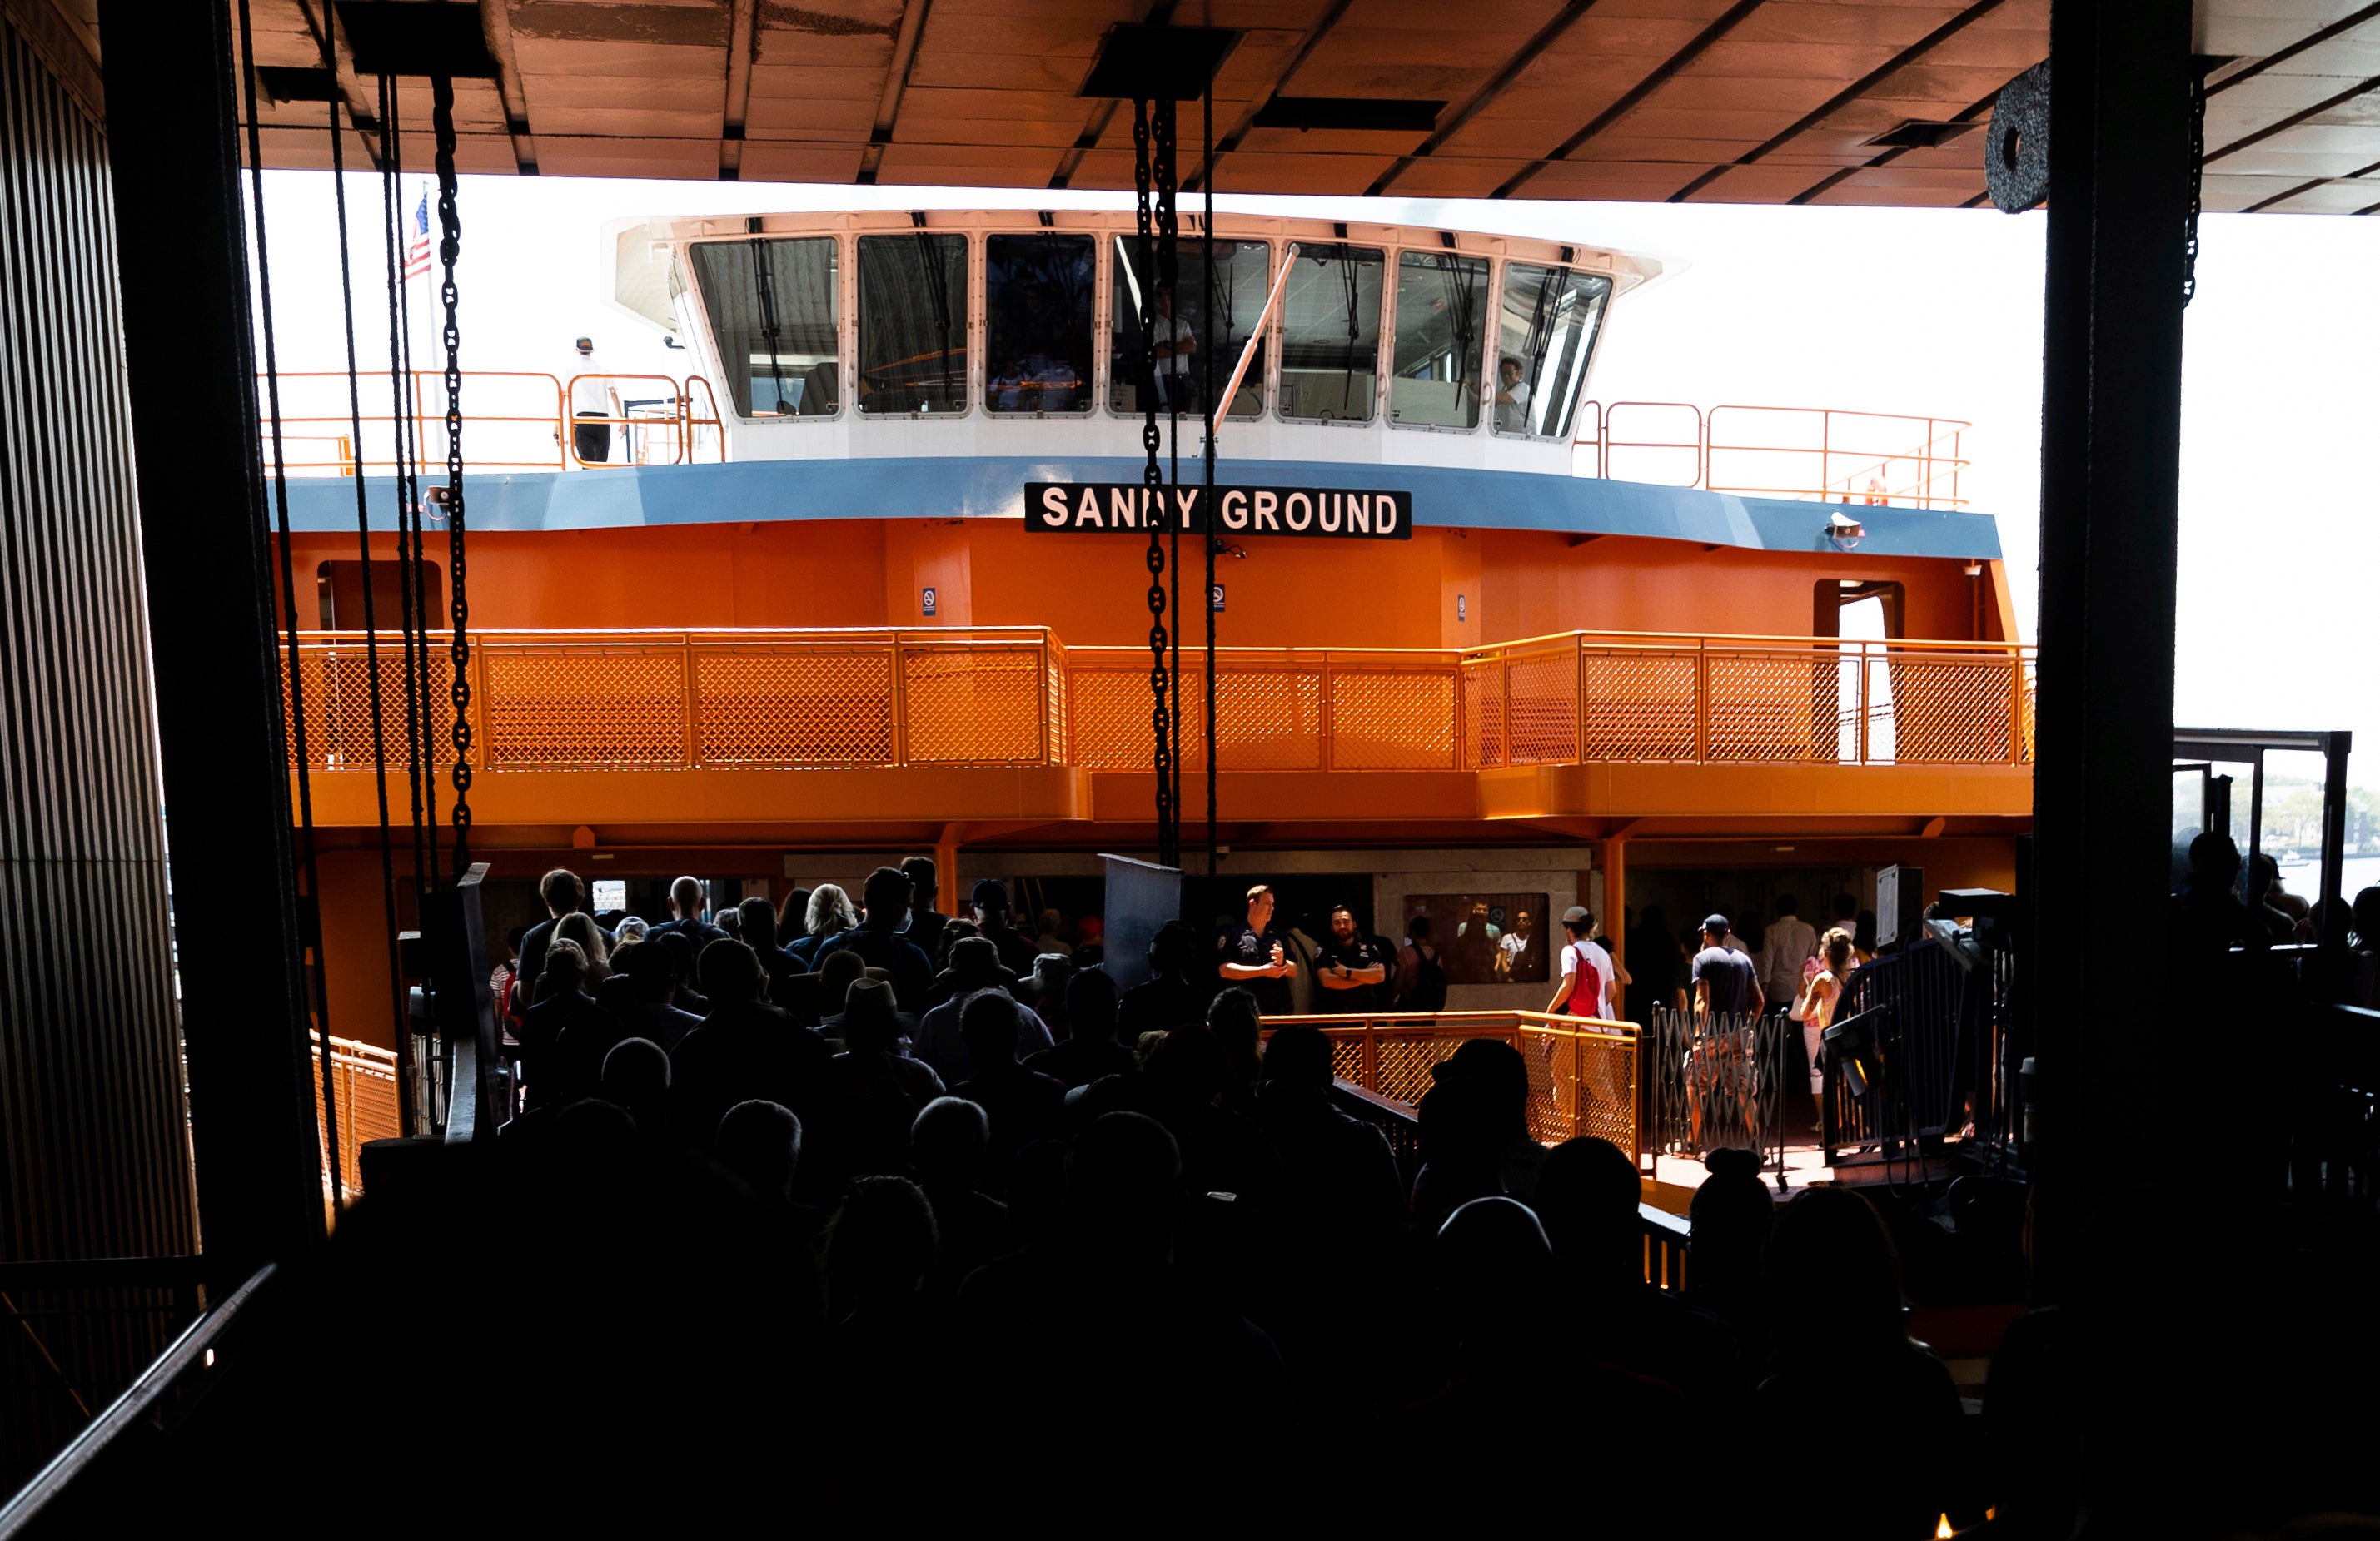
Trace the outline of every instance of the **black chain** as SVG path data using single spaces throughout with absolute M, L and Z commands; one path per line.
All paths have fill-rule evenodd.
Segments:
M 445 76 L 432 76 L 432 115 L 440 229 L 441 295 L 443 326 L 447 487 L 444 510 L 449 526 L 449 576 L 452 627 L 453 781 L 455 795 L 451 818 L 455 832 L 453 876 L 458 883 L 469 864 L 469 833 L 472 819 L 467 797 L 471 783 L 469 704 L 470 698 L 465 543 L 466 525 L 460 394 L 458 297 L 455 269 L 459 253 L 460 227 L 456 207 L 455 140 L 453 81 Z
M 1151 187 L 1157 168 L 1153 165 L 1150 104 L 1146 99 L 1135 101 L 1135 133 L 1138 291 L 1142 341 L 1141 393 L 1144 420 L 1142 440 L 1146 455 L 1144 516 L 1149 537 L 1146 564 L 1151 578 L 1147 596 L 1150 627 L 1153 758 L 1158 862 L 1163 866 L 1178 866 L 1172 709 L 1169 696 L 1166 558 L 1163 538 L 1167 504 L 1160 456 L 1161 436 L 1158 422 L 1156 341 L 1156 271 Z
M 2204 126 L 2207 102 L 2204 71 L 2193 63 L 2192 78 L 2192 115 L 2189 172 L 2190 187 L 2186 222 L 2185 263 L 2182 288 L 2182 303 L 2186 309 L 2194 297 L 2197 286 L 2196 265 L 2200 249 L 2199 226 L 2202 209 L 2203 171 L 2204 159 Z

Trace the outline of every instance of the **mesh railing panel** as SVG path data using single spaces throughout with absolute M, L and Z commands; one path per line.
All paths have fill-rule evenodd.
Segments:
M 1217 749 L 1221 770 L 1238 771 L 1320 770 L 1324 768 L 1322 721 L 1322 676 L 1319 668 L 1281 667 L 1233 669 L 1218 673 Z M 1189 731 L 1193 721 L 1184 720 L 1184 765 L 1204 768 L 1203 751 L 1193 751 Z
M 2000 763 L 2010 761 L 2011 663 L 2005 658 L 1932 657 L 1917 654 L 1869 659 L 1869 701 L 1888 701 L 1892 729 L 1889 758 L 1898 763 Z M 1867 758 L 1874 763 L 1887 758 L 1872 729 Z
M 2021 678 L 2019 710 L 2021 731 L 2021 758 L 2023 763 L 2032 763 L 2035 758 L 2036 707 L 2035 661 L 2028 656 L 2020 661 Z
M 1366 669 L 1334 669 L 1331 673 L 1331 767 L 1336 770 L 1460 770 L 1457 752 L 1456 683 L 1452 670 Z
M 365 648 L 300 646 L 299 680 L 305 704 L 309 770 L 370 769 L 373 762 L 370 675 Z M 403 646 L 383 644 L 376 649 L 380 666 L 382 725 L 386 763 L 401 771 L 407 758 Z M 431 651 L 429 687 L 438 765 L 451 764 L 451 656 L 439 646 Z M 293 767 L 297 751 L 286 649 L 277 648 L 285 732 Z
M 1822 735 L 1815 725 L 1834 719 L 1839 661 L 1804 653 L 1778 653 L 1711 649 L 1707 654 L 1709 745 L 1706 758 L 1713 761 L 1791 761 L 1830 760 L 1836 758 L 1831 731 Z
M 1503 670 L 1501 659 L 1492 657 L 1482 659 L 1465 659 L 1461 667 L 1463 745 L 1468 765 L 1474 768 L 1500 767 L 1507 763 L 1509 747 L 1505 734 Z
M 332 1081 L 334 1091 L 340 1146 L 339 1171 L 345 1191 L 351 1196 L 361 1188 L 360 1148 L 368 1141 L 403 1135 L 400 1121 L 395 1054 L 360 1042 L 335 1038 L 332 1038 Z M 330 1158 L 327 1150 L 320 1034 L 310 1031 L 318 1147 L 326 1197 L 330 1190 Z
M 1697 658 L 1694 652 L 1664 653 L 1631 649 L 1608 652 L 1587 651 L 1583 661 L 1583 725 L 1580 746 L 1586 760 L 1692 761 L 1698 757 L 1696 696 Z
M 763 651 L 698 649 L 695 657 L 698 758 L 705 766 L 776 769 L 881 767 L 895 762 L 890 648 L 867 649 Z
M 490 651 L 484 655 L 483 719 L 490 768 L 556 770 L 679 768 L 686 761 L 684 663 L 680 649 L 662 652 L 574 650 Z
M 1509 763 L 1570 763 L 1577 759 L 1578 656 L 1574 647 L 1564 646 L 1560 649 L 1517 654 L 1511 659 L 1506 677 L 1510 696 Z
M 1038 649 L 911 646 L 901 649 L 905 762 L 913 764 L 1045 764 L 1042 652 Z
M 1429 1017 L 1364 1018 L 1319 1016 L 1288 1019 L 1313 1023 L 1331 1037 L 1334 1074 L 1387 1098 L 1416 1105 L 1433 1085 L 1432 1070 L 1468 1040 L 1484 1037 L 1512 1044 L 1522 1054 L 1529 1074 L 1528 1115 L 1532 1137 L 1548 1144 L 1584 1135 L 1598 1135 L 1633 1153 L 1640 1149 L 1637 1094 L 1637 1030 L 1621 1023 L 1578 1027 L 1568 1019 L 1547 1019 L 1529 1013 L 1477 1013 Z

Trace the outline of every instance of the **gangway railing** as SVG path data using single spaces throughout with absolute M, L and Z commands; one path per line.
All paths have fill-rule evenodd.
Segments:
M 716 398 L 706 377 L 596 373 L 562 377 L 542 371 L 464 371 L 461 398 L 467 470 L 480 472 L 599 468 L 604 466 L 686 464 L 725 460 L 725 438 Z M 359 376 L 358 410 L 352 412 L 344 371 L 280 372 L 282 467 L 290 476 L 386 475 L 397 467 L 398 423 L 407 425 L 409 452 L 427 479 L 443 479 L 448 449 L 444 377 L 439 371 L 413 370 L 406 379 L 402 403 L 393 399 L 387 374 Z M 603 427 L 608 446 L 601 458 L 581 454 L 577 428 Z M 269 418 L 260 417 L 260 435 L 267 473 L 273 470 L 273 439 Z M 578 401 L 601 401 L 602 409 L 576 410 Z M 265 377 L 259 374 L 261 412 Z
M 1216 741 L 1221 770 L 1236 771 L 1469 771 L 1534 765 L 1602 763 L 1907 765 L 2024 765 L 2033 758 L 2034 652 L 2023 645 L 1577 632 L 1467 649 L 1220 649 Z M 1142 771 L 1150 762 L 1147 653 L 1126 648 L 1067 648 L 1047 628 L 479 632 L 473 639 L 474 764 L 484 770 L 773 770 L 1062 765 L 1104 771 Z M 360 633 L 301 633 L 299 653 L 311 770 L 369 768 L 373 753 L 366 653 Z M 400 644 L 382 637 L 382 741 L 400 766 L 406 746 Z M 1184 690 L 1184 770 L 1204 770 L 1204 691 Z M 445 649 L 431 649 L 430 694 L 445 700 L 452 677 Z
M 1575 445 L 1597 477 L 1755 496 L 1956 511 L 1968 505 L 1959 483 L 1969 463 L 1962 454 L 1967 420 L 1833 408 L 1722 405 L 1705 409 L 1688 403 L 1621 401 L 1606 405 L 1582 403 Z

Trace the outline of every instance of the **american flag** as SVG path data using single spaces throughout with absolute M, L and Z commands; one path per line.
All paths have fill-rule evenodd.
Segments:
M 430 221 L 428 206 L 428 190 L 424 188 L 414 215 L 411 239 L 406 250 L 402 274 L 405 280 L 429 273 L 431 259 Z

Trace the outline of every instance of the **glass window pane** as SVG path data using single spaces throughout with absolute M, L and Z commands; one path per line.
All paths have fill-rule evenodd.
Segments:
M 864 413 L 947 413 L 964 411 L 967 398 L 967 242 L 964 236 L 917 231 L 907 235 L 863 237 L 858 240 L 858 409 Z
M 1566 269 L 1507 263 L 1500 309 L 1494 422 L 1496 431 L 1551 438 L 1570 436 L 1580 385 L 1611 284 L 1608 278 Z
M 1206 340 L 1206 273 L 1203 243 L 1184 236 L 1178 259 L 1178 296 L 1159 294 L 1156 344 L 1159 410 L 1203 415 L 1206 361 L 1199 353 Z M 1218 241 L 1216 250 L 1215 390 L 1223 390 L 1248 340 L 1249 329 L 1262 309 L 1269 279 L 1268 244 L 1261 241 Z M 1143 358 L 1136 237 L 1118 235 L 1111 247 L 1111 323 L 1109 409 L 1121 415 L 1139 416 L 1147 365 Z M 1265 352 L 1260 343 L 1231 407 L 1232 418 L 1254 418 L 1262 412 Z
M 1336 245 L 1302 248 L 1284 289 L 1281 417 L 1304 419 L 1367 421 L 1373 417 L 1384 262 L 1382 250 Z
M 993 235 L 987 237 L 987 407 L 1002 413 L 1085 412 L 1091 406 L 1096 250 L 1091 236 L 1042 233 Z
M 825 417 L 835 412 L 839 388 L 839 243 L 832 237 L 705 243 L 692 248 L 694 267 L 738 415 Z
M 1480 413 L 1479 380 L 1488 264 L 1485 258 L 1461 256 L 1451 251 L 1407 251 L 1400 253 L 1390 401 L 1392 423 L 1471 429 L 1477 425 Z

